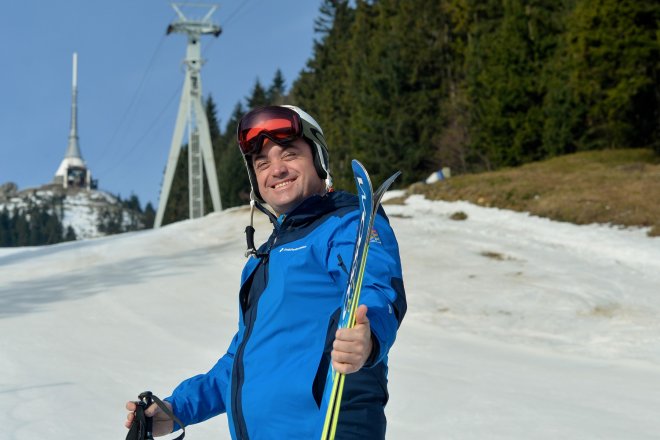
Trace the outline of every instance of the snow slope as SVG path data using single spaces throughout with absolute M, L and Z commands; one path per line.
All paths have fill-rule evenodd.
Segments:
M 621 230 L 605 226 L 577 226 L 464 203 L 432 202 L 411 196 L 405 206 L 386 205 L 401 248 L 409 309 L 390 357 L 390 402 L 388 406 L 388 439 L 660 439 L 660 239 L 647 237 L 644 230 Z M 238 283 L 245 245 L 243 230 L 249 218 L 248 210 L 241 208 L 148 231 L 38 248 L 0 249 L 0 439 L 125 438 L 123 403 L 147 388 L 164 398 L 181 379 L 207 370 L 225 350 L 236 327 Z M 187 438 L 229 439 L 224 415 L 188 429 Z M 263 239 L 268 232 L 265 216 L 257 216 L 257 235 Z M 466 212 L 467 221 L 450 220 L 452 212 Z

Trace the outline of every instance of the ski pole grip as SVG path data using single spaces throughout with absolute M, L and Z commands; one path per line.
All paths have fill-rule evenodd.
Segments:
M 153 433 L 153 418 L 145 415 L 145 440 L 154 440 Z M 145 406 L 144 409 L 145 411 L 153 403 L 152 394 L 149 390 L 140 394 L 139 398 L 143 401 Z

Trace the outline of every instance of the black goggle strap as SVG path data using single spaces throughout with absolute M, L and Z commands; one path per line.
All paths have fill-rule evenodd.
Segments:
M 137 408 L 135 412 L 135 417 L 127 435 L 126 440 L 153 440 L 153 435 L 152 431 L 153 423 L 153 418 L 145 416 L 145 411 L 153 402 L 157 405 L 163 413 L 176 423 L 183 430 L 182 434 L 173 440 L 182 440 L 185 436 L 185 426 L 177 416 L 164 404 L 162 400 L 148 391 L 142 393 L 138 396 L 140 400 L 137 402 Z

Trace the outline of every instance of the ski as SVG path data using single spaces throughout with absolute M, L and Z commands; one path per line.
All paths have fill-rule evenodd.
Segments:
M 387 190 L 401 173 L 398 171 L 390 177 L 374 192 L 368 173 L 363 165 L 358 160 L 352 160 L 352 168 L 356 185 L 360 208 L 360 217 L 348 284 L 343 299 L 339 324 L 338 328 L 352 328 L 355 324 L 355 314 L 358 306 L 373 224 L 383 196 Z M 321 440 L 333 440 L 335 436 L 344 384 L 345 375 L 334 370 L 330 364 L 322 401 L 327 404 Z

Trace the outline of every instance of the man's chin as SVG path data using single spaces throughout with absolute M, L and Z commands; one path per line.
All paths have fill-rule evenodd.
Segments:
M 265 200 L 268 204 L 278 215 L 286 213 L 295 206 L 297 202 L 290 199 L 284 198 L 271 198 L 271 200 Z

